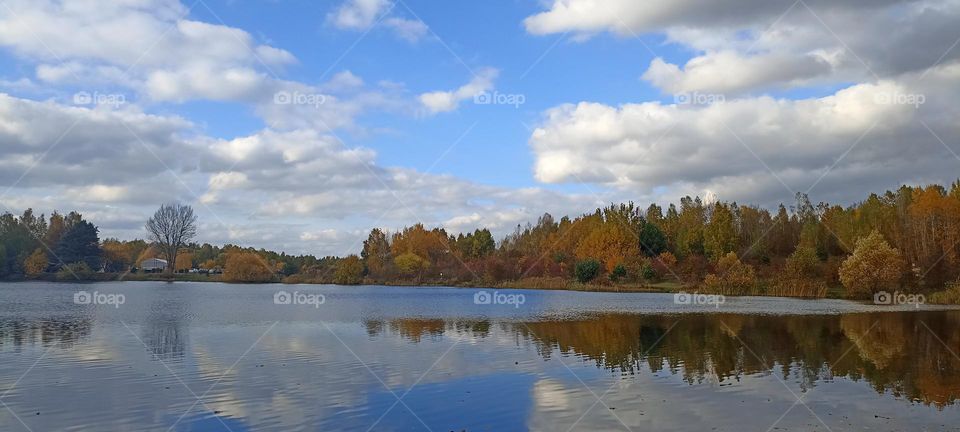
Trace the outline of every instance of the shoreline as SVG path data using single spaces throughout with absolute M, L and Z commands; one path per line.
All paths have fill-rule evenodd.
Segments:
M 574 280 L 554 279 L 545 284 L 540 280 L 533 279 L 503 282 L 496 284 L 480 284 L 466 283 L 454 284 L 437 281 L 433 282 L 409 283 L 401 281 L 370 281 L 354 285 L 344 285 L 331 282 L 307 281 L 289 281 L 277 280 L 266 282 L 237 282 L 223 281 L 221 275 L 208 276 L 192 274 L 178 274 L 172 281 L 160 274 L 151 274 L 147 276 L 141 274 L 95 273 L 88 279 L 59 278 L 54 275 L 37 278 L 0 279 L 0 285 L 7 283 L 39 282 L 77 284 L 84 284 L 118 282 L 180 282 L 219 283 L 231 285 L 311 285 L 387 287 L 430 288 L 458 288 L 504 290 L 535 290 L 613 293 L 647 293 L 674 294 L 678 293 L 707 294 L 711 293 L 698 291 L 697 286 L 683 285 L 677 282 L 659 282 L 647 285 L 639 284 L 582 284 Z M 857 300 L 829 294 L 824 297 L 808 297 L 750 293 L 741 295 L 724 295 L 728 297 L 756 297 L 802 299 L 812 300 L 821 299 Z
M 557 278 L 545 280 L 533 278 L 523 280 L 502 282 L 497 284 L 476 284 L 470 283 L 452 284 L 439 281 L 415 283 L 408 283 L 401 281 L 366 281 L 360 284 L 348 285 L 317 281 L 291 281 L 277 280 L 265 282 L 234 282 L 221 280 L 223 275 L 179 274 L 171 281 L 162 274 L 108 273 L 96 273 L 87 275 L 88 279 L 62 278 L 52 274 L 37 278 L 10 278 L 0 279 L 0 285 L 7 283 L 39 282 L 77 284 L 84 284 L 118 282 L 181 282 L 218 283 L 230 285 L 309 285 L 385 287 L 485 289 L 496 290 L 530 290 L 617 293 L 638 293 L 671 294 L 681 293 L 710 295 L 719 294 L 700 289 L 700 286 L 683 284 L 676 282 L 659 282 L 651 284 L 582 284 L 576 281 Z M 869 299 L 843 297 L 837 290 L 829 290 L 825 296 L 821 297 L 778 295 L 753 292 L 741 294 L 721 294 L 725 297 L 737 297 L 777 298 L 807 300 L 843 300 L 869 304 Z M 924 304 L 934 306 L 960 306 L 952 303 L 941 303 L 925 302 Z

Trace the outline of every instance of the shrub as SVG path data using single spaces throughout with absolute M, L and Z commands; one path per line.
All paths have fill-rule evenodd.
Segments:
M 741 262 L 735 252 L 729 252 L 718 260 L 716 267 L 717 269 L 716 273 L 707 275 L 703 283 L 705 290 L 712 293 L 730 295 L 742 295 L 751 293 L 756 286 L 757 281 L 754 269 L 750 266 Z
M 415 253 L 404 253 L 394 258 L 394 264 L 401 273 L 407 276 L 416 276 L 419 278 L 423 270 L 429 267 L 429 262 Z
M 363 279 L 364 267 L 359 257 L 355 255 L 351 255 L 337 262 L 334 274 L 334 283 L 342 285 L 357 285 L 361 283 Z
M 274 272 L 264 259 L 255 253 L 249 252 L 234 252 L 227 255 L 223 276 L 223 280 L 229 282 L 239 282 L 243 283 L 260 282 L 271 282 L 274 278 Z
M 947 286 L 945 290 L 932 294 L 929 298 L 930 303 L 937 304 L 960 304 L 960 282 L 955 282 Z
M 609 275 L 610 280 L 615 282 L 627 276 L 627 271 L 626 267 L 622 264 L 617 264 Z
M 589 282 L 596 278 L 599 274 L 601 265 L 600 262 L 594 259 L 589 259 L 578 262 L 575 268 L 575 275 L 578 282 L 583 283 Z
M 641 275 L 643 279 L 648 280 L 653 280 L 659 276 L 657 271 L 651 264 L 647 263 L 642 267 L 641 271 Z
M 45 271 L 48 266 L 48 260 L 46 255 L 42 250 L 38 248 L 24 261 L 24 271 L 29 276 L 36 276 Z
M 63 281 L 88 280 L 92 276 L 92 272 L 90 268 L 86 263 L 81 261 L 81 262 L 72 263 L 62 266 L 56 275 L 56 279 Z
M 849 295 L 856 297 L 867 297 L 879 291 L 891 288 L 902 276 L 905 263 L 899 251 L 888 244 L 879 232 L 875 230 L 868 236 L 857 240 L 853 254 L 842 263 L 839 274 L 842 283 L 847 290 Z
M 815 249 L 810 247 L 798 247 L 795 251 L 787 260 L 782 272 L 767 294 L 786 296 L 817 297 L 826 297 L 827 285 L 821 276 L 820 262 Z

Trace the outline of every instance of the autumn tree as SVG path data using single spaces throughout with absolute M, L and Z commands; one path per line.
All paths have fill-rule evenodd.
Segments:
M 875 230 L 868 235 L 858 240 L 853 254 L 842 263 L 839 274 L 841 282 L 847 290 L 849 296 L 866 297 L 879 291 L 894 287 L 903 274 L 905 263 L 899 251 L 888 244 L 879 231 Z
M 121 271 L 129 267 L 131 263 L 125 243 L 115 239 L 107 239 L 103 241 L 101 248 L 102 250 L 103 263 L 106 270 L 112 272 Z
M 246 283 L 261 282 L 271 282 L 274 278 L 274 273 L 264 263 L 264 259 L 253 252 L 243 252 L 238 251 L 229 253 L 226 259 L 226 264 L 223 273 L 223 280 L 230 282 L 242 282 Z
M 409 277 L 416 276 L 418 281 L 419 281 L 424 270 L 429 267 L 429 262 L 422 257 L 414 253 L 404 253 L 394 258 L 394 264 L 401 273 Z
M 189 270 L 193 268 L 193 264 L 194 254 L 186 250 L 183 249 L 178 252 L 176 261 L 176 265 L 175 272 L 184 272 Z
M 730 206 L 724 203 L 717 202 L 713 206 L 709 222 L 706 226 L 704 232 L 704 244 L 707 255 L 712 259 L 716 260 L 737 249 L 737 233 L 734 221 L 734 216 Z
M 363 263 L 371 274 L 378 277 L 385 275 L 392 263 L 391 247 L 385 232 L 378 228 L 374 228 L 370 233 L 367 240 L 364 241 L 361 256 Z
M 24 261 L 24 269 L 26 275 L 33 276 L 38 275 L 46 270 L 49 264 L 46 253 L 42 249 L 38 248 Z
M 486 228 L 475 230 L 473 233 L 461 234 L 454 239 L 453 243 L 462 256 L 466 258 L 482 258 L 492 253 L 495 249 L 496 245 L 491 232 Z
M 336 265 L 334 275 L 334 283 L 342 285 L 359 285 L 363 280 L 364 267 L 359 257 L 355 255 L 350 255 L 340 261 Z
M 733 252 L 729 252 L 718 260 L 715 273 L 707 275 L 703 283 L 704 288 L 708 291 L 712 293 L 731 295 L 740 295 L 749 294 L 756 285 L 757 281 L 753 267 L 749 265 L 742 263 L 737 255 Z
M 177 255 L 182 247 L 193 239 L 197 235 L 196 219 L 192 207 L 175 203 L 162 205 L 148 221 L 146 227 L 149 239 L 160 249 L 168 263 L 167 271 L 172 273 L 176 268 Z
M 803 246 L 798 248 L 788 258 L 782 271 L 774 285 L 774 291 L 768 294 L 810 297 L 826 297 L 827 285 L 823 279 L 818 256 L 814 247 L 810 246 Z
M 630 233 L 627 228 L 619 222 L 611 220 L 599 224 L 579 243 L 576 249 L 576 257 L 582 260 L 595 259 L 600 261 L 606 271 L 612 271 L 616 266 L 624 263 L 629 257 L 636 256 L 639 251 L 635 234 Z

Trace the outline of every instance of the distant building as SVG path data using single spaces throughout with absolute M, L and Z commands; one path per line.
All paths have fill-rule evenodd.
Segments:
M 145 272 L 161 272 L 165 270 L 169 263 L 165 260 L 157 258 L 150 258 L 142 261 L 141 266 L 141 270 Z

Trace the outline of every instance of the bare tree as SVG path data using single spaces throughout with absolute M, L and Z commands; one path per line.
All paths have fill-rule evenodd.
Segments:
M 149 220 L 145 226 L 150 240 L 160 248 L 168 263 L 167 270 L 171 275 L 175 269 L 177 253 L 181 247 L 192 240 L 197 234 L 196 223 L 197 219 L 191 206 L 175 203 L 162 205 Z

